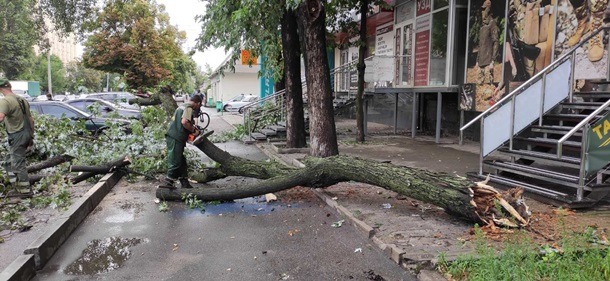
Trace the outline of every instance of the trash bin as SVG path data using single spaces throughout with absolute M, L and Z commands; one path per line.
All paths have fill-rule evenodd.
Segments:
M 207 105 L 209 107 L 213 107 L 214 105 L 213 98 L 209 97 L 211 98 L 208 98 Z
M 216 104 L 216 108 L 218 112 L 221 112 L 222 110 L 223 105 L 222 101 L 217 101 Z

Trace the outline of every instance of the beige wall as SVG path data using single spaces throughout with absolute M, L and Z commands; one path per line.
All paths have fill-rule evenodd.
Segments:
M 248 94 L 260 96 L 260 81 L 258 75 L 260 69 L 260 65 L 254 65 L 250 66 L 246 65 L 241 65 L 241 63 L 238 59 L 235 64 L 235 71 L 225 70 L 224 74 L 220 74 L 217 68 L 210 80 L 211 87 L 208 93 L 214 102 L 219 101 L 225 102 L 234 97 L 240 94 Z

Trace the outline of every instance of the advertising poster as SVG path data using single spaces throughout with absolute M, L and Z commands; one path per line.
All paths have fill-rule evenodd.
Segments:
M 415 31 L 415 53 L 414 86 L 427 86 L 428 84 L 429 67 L 430 57 L 430 31 L 431 27 L 430 18 L 430 10 L 431 12 L 430 0 L 418 0 L 416 4 L 416 15 L 417 15 Z
M 545 0 L 531 1 L 510 0 L 509 3 L 504 60 L 504 79 L 510 83 L 501 83 L 506 92 L 512 91 L 525 81 L 534 76 L 551 63 L 553 46 L 555 31 L 554 19 L 556 13 L 555 8 L 556 0 Z
M 603 24 L 604 12 L 608 5 L 608 0 L 559 0 L 557 8 L 555 54 L 555 58 L 559 58 L 560 56 L 576 46 L 593 32 L 599 30 Z M 603 36 L 603 31 L 585 43 L 576 51 L 575 79 L 605 79 L 607 68 L 607 51 Z
M 473 111 L 484 111 L 500 99 L 504 93 L 502 88 L 503 66 L 502 62 L 504 46 L 505 15 L 506 9 L 506 0 L 470 0 L 469 30 L 466 77 L 467 90 L 463 91 L 460 96 L 460 110 Z
M 375 56 L 372 61 L 372 64 L 367 66 L 366 70 L 370 69 L 372 81 L 370 80 L 366 82 L 374 82 L 374 87 L 390 87 L 393 79 L 394 43 L 394 32 L 393 25 L 389 24 L 377 28 L 375 42 Z

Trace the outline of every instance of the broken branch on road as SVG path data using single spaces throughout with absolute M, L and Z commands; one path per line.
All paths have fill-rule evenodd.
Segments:
M 530 216 L 528 208 L 522 199 L 523 189 L 513 189 L 506 192 L 500 192 L 483 182 L 476 182 L 444 173 L 440 173 L 417 168 L 401 166 L 342 155 L 323 158 L 308 157 L 303 160 L 304 168 L 291 167 L 275 161 L 254 161 L 233 156 L 219 148 L 206 138 L 197 147 L 209 157 L 221 165 L 214 173 L 221 173 L 227 176 L 240 176 L 261 179 L 260 181 L 246 185 L 217 188 L 197 188 L 189 190 L 196 198 L 206 201 L 238 199 L 271 193 L 298 186 L 305 186 L 313 188 L 324 188 L 341 182 L 354 181 L 378 186 L 398 193 L 405 196 L 441 207 L 448 213 L 476 222 L 514 227 L 528 226 Z M 180 201 L 183 193 L 179 190 L 157 189 L 156 196 L 163 200 Z

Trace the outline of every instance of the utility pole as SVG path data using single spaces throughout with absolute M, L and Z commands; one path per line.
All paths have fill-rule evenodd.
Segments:
M 52 86 L 51 69 L 51 53 L 50 48 L 47 54 L 47 60 L 48 84 L 48 92 L 52 97 Z
M 110 92 L 109 85 L 109 73 L 107 73 L 107 79 L 106 92 Z

